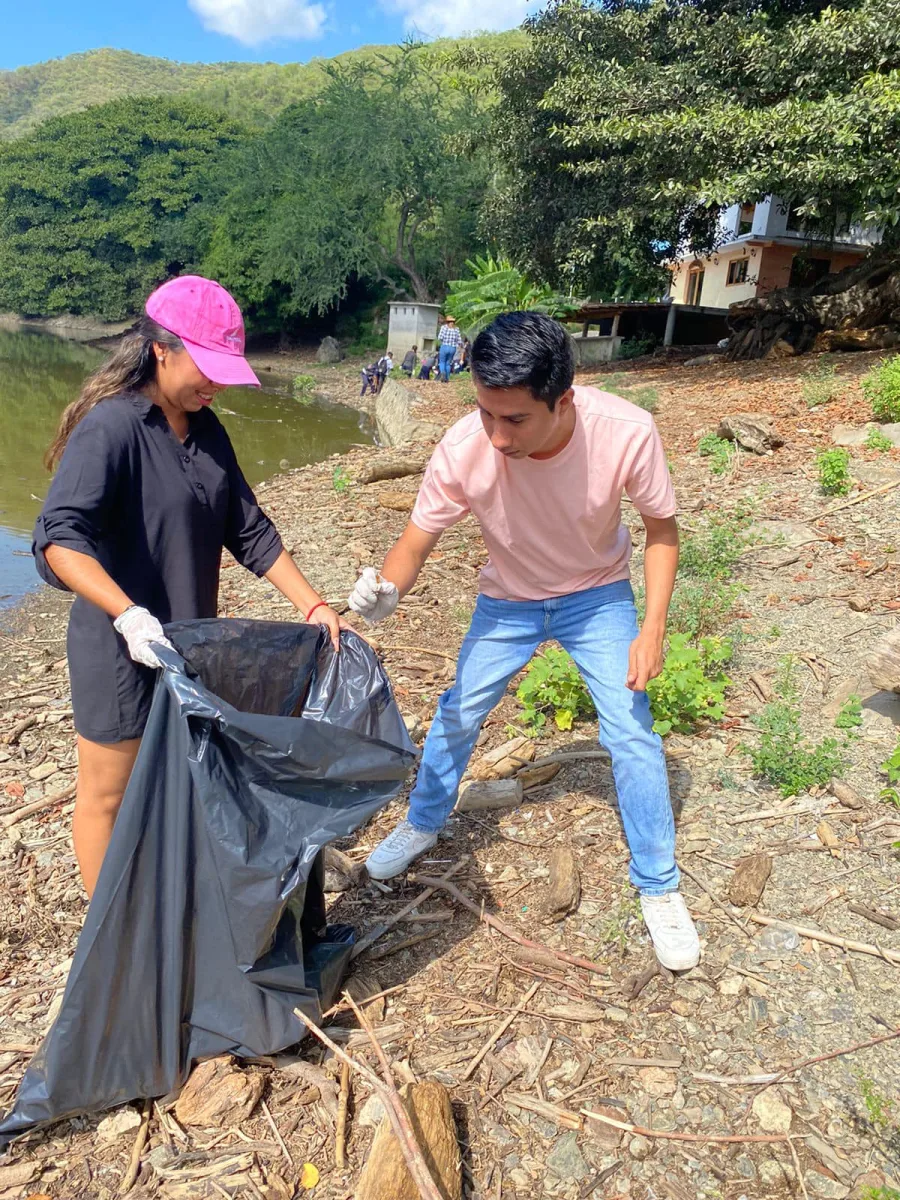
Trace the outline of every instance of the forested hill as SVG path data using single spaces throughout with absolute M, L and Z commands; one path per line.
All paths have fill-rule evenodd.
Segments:
M 400 52 L 397 46 L 365 46 L 332 59 L 314 58 L 306 63 L 183 63 L 112 49 L 99 49 L 9 71 L 0 71 L 0 140 L 9 140 L 25 134 L 47 119 L 82 110 L 114 99 L 184 93 L 245 123 L 262 124 L 290 104 L 319 92 L 326 78 L 325 67 L 329 62 L 371 64 L 381 57 L 393 58 Z M 486 34 L 474 39 L 488 50 L 524 41 L 524 35 L 515 31 L 503 34 Z M 446 39 L 432 43 L 429 48 L 437 58 L 459 43 Z

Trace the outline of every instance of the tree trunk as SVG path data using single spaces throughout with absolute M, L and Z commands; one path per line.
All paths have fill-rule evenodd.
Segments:
M 900 343 L 900 255 L 880 252 L 807 288 L 789 287 L 731 305 L 727 322 L 732 330 L 726 357 L 733 360 L 763 357 L 776 349 L 788 354 L 802 354 L 813 348 L 824 349 L 885 348 Z

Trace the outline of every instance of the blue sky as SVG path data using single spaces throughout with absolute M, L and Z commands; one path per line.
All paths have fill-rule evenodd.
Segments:
M 185 61 L 304 61 L 315 56 L 330 56 L 367 43 L 396 42 L 412 31 L 426 37 L 453 35 L 480 29 L 509 29 L 539 6 L 534 0 L 154 0 L 149 4 L 112 0 L 28 0 L 0 0 L 0 69 L 9 69 L 94 48 L 111 47 Z

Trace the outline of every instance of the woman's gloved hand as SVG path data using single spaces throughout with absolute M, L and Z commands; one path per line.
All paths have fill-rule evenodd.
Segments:
M 164 634 L 161 623 L 145 608 L 135 605 L 125 610 L 114 622 L 114 627 L 125 640 L 131 659 L 140 664 L 156 669 L 161 668 L 162 664 L 152 648 L 154 644 L 170 649 L 175 649 Z
M 362 616 L 371 624 L 378 623 L 393 613 L 399 602 L 399 592 L 395 584 L 382 578 L 373 567 L 367 567 L 362 572 L 348 600 L 350 609 Z

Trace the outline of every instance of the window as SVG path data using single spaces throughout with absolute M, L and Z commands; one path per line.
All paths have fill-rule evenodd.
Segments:
M 807 287 L 817 282 L 830 272 L 831 264 L 830 259 L 825 258 L 811 257 L 801 254 L 796 254 L 792 260 L 789 279 L 789 287 Z
M 689 272 L 686 293 L 685 303 L 690 306 L 700 306 L 704 275 L 705 271 L 701 268 L 692 268 Z
M 739 214 L 737 236 L 744 236 L 751 233 L 755 215 L 756 203 L 742 205 Z
M 733 259 L 728 263 L 727 285 L 741 284 L 746 283 L 748 275 L 748 259 L 744 257 L 745 258 Z

